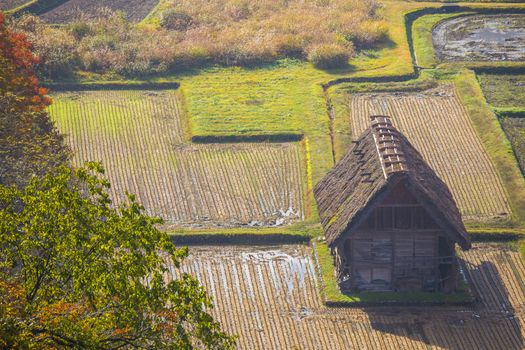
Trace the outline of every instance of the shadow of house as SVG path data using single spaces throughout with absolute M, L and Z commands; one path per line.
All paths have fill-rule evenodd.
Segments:
M 491 349 L 516 350 L 525 348 L 519 319 L 510 300 L 508 290 L 492 261 L 485 261 L 475 264 L 462 260 L 461 263 L 464 268 L 466 276 L 477 298 L 477 302 L 473 305 L 468 307 L 428 307 L 382 308 L 378 307 L 364 309 L 368 316 L 373 330 L 399 337 L 408 337 L 422 345 L 447 349 Z

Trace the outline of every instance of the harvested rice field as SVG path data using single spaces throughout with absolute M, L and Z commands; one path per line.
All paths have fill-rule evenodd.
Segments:
M 304 157 L 299 143 L 185 144 L 184 124 L 181 116 L 177 94 L 175 90 L 151 91 L 129 91 L 97 91 L 56 93 L 53 97 L 54 101 L 49 111 L 61 131 L 67 135 L 68 142 L 74 153 L 74 165 L 80 165 L 89 160 L 101 161 L 112 184 L 111 195 L 115 202 L 120 203 L 125 197 L 125 190 L 135 194 L 150 215 L 160 216 L 169 224 L 188 226 L 236 226 L 249 224 L 253 226 L 279 225 L 302 219 L 304 211 Z
M 500 349 L 511 350 L 524 348 L 523 338 L 525 323 L 525 265 L 518 252 L 500 244 L 475 244 L 470 251 L 461 253 L 465 273 L 472 281 L 472 287 L 480 302 L 468 306 L 383 308 L 328 308 L 323 305 L 318 286 L 320 282 L 311 247 L 296 245 L 257 247 L 235 246 L 207 247 L 190 247 L 190 254 L 181 269 L 196 276 L 205 286 L 214 301 L 214 314 L 226 330 L 239 335 L 238 346 L 242 349 L 448 349 Z M 172 269 L 173 276 L 179 273 Z
M 444 21 L 438 24 L 433 30 L 433 42 L 437 57 L 441 60 L 450 61 L 522 61 L 525 57 L 525 15 L 483 15 L 465 16 Z
M 501 180 L 473 127 L 469 118 L 452 85 L 443 85 L 437 88 L 416 93 L 376 93 L 351 95 L 349 99 L 351 131 L 353 135 L 360 135 L 369 124 L 369 115 L 390 115 L 396 128 L 403 132 L 424 158 L 449 187 L 463 216 L 464 221 L 488 221 L 508 219 L 511 211 Z
M 29 2 L 29 0 L 1 0 L 0 3 L 0 10 L 8 10 L 16 8 Z
M 477 75 L 478 80 L 488 103 L 495 107 L 505 108 L 520 107 L 525 106 L 525 75 L 521 74 L 492 74 L 482 73 Z
M 90 19 L 96 17 L 105 16 L 108 14 L 108 10 L 112 12 L 117 11 L 123 12 L 126 19 L 137 22 L 145 18 L 154 7 L 158 4 L 159 0 L 69 0 L 62 4 L 41 15 L 41 18 L 48 23 L 69 23 L 81 19 Z
M 522 173 L 525 174 L 525 118 L 504 118 L 501 120 L 501 124 L 511 144 L 521 169 Z

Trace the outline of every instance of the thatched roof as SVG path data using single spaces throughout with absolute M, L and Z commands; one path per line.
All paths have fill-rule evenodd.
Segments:
M 342 235 L 357 227 L 393 188 L 402 180 L 407 188 L 440 226 L 464 249 L 470 248 L 470 239 L 463 224 L 459 211 L 448 187 L 427 164 L 419 153 L 402 134 L 393 127 L 390 118 L 382 116 L 372 116 L 371 126 L 361 135 L 348 152 L 313 189 L 328 245 L 334 246 Z

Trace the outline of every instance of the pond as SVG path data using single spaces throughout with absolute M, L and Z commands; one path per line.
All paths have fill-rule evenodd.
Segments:
M 441 22 L 433 29 L 433 43 L 438 59 L 442 61 L 520 61 L 525 59 L 525 15 L 472 15 L 459 17 Z

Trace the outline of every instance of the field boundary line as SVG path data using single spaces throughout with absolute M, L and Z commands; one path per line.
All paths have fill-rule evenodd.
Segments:
M 49 84 L 44 83 L 43 86 L 50 89 L 55 92 L 80 91 L 90 91 L 113 90 L 178 90 L 181 85 L 177 82 L 108 82 L 106 83 L 47 83 Z

